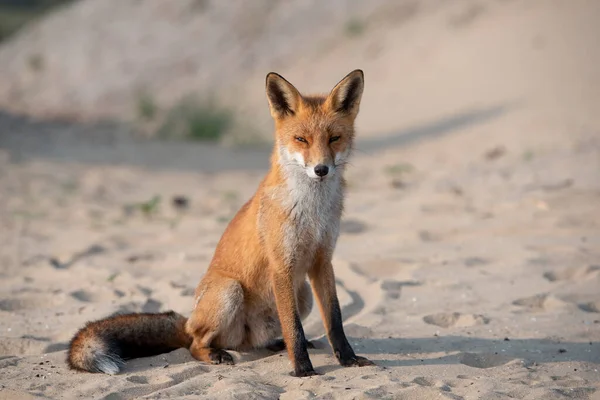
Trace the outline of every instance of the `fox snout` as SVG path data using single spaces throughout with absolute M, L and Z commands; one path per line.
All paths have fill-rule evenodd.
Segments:
M 329 171 L 329 167 L 327 165 L 321 164 L 319 164 L 314 167 L 314 172 L 317 176 L 322 177 L 327 175 Z
M 306 155 L 299 151 L 295 152 L 287 150 L 284 146 L 280 146 L 280 156 L 283 164 L 293 168 L 302 168 L 309 178 L 323 180 L 333 176 L 337 170 L 333 160 L 329 160 L 325 157 L 320 157 L 312 161 L 310 155 L 306 154 Z
M 309 177 L 316 179 L 324 179 L 329 176 L 333 175 L 335 171 L 335 166 L 322 163 L 319 163 L 313 166 L 307 166 L 306 171 Z

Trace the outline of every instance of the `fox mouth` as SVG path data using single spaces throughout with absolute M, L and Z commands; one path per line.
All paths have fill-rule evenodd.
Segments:
M 310 180 L 316 183 L 322 183 L 332 177 L 328 175 L 329 176 L 318 177 L 320 176 L 314 177 L 309 176 Z

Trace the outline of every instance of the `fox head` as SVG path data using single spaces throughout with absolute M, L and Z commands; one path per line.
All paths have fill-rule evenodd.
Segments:
M 269 73 L 266 78 L 266 91 L 271 114 L 275 122 L 275 133 L 276 145 L 275 154 L 278 158 L 279 163 L 287 167 L 302 169 L 312 180 L 321 181 L 333 177 L 344 168 L 353 146 L 354 134 L 354 122 L 358 113 L 364 85 L 364 76 L 362 70 L 355 70 L 342 79 L 331 91 L 328 95 L 318 96 L 303 96 L 292 84 L 276 73 Z

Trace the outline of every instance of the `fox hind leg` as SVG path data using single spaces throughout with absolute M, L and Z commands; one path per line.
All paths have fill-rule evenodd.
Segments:
M 204 289 L 200 291 L 201 295 L 197 300 L 197 304 L 187 324 L 186 329 L 189 335 L 193 337 L 193 341 L 190 350 L 192 356 L 198 360 L 213 364 L 234 364 L 233 357 L 223 348 L 236 348 L 241 344 L 244 338 L 244 324 L 243 320 L 244 298 L 243 288 L 238 281 L 227 278 L 219 278 L 218 285 L 207 283 Z
M 203 344 L 198 344 L 197 345 L 195 341 L 190 348 L 190 352 L 195 359 L 212 364 L 221 364 L 234 365 L 234 360 L 230 353 L 224 350 L 210 347 L 203 347 Z

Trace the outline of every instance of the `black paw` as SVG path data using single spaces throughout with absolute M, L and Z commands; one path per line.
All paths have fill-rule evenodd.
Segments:
M 357 367 L 369 366 L 373 366 L 376 364 L 375 363 L 364 357 L 359 356 L 355 356 L 350 358 L 342 360 L 339 360 L 340 364 L 345 367 L 352 367 L 359 366 Z
M 210 354 L 209 354 L 212 364 L 221 364 L 234 365 L 234 361 L 232 356 L 227 352 L 225 350 L 219 349 L 213 349 L 215 350 L 211 350 Z
M 318 373 L 313 369 L 309 369 L 311 370 L 295 371 L 290 373 L 291 376 L 298 377 L 306 377 L 322 375 Z

